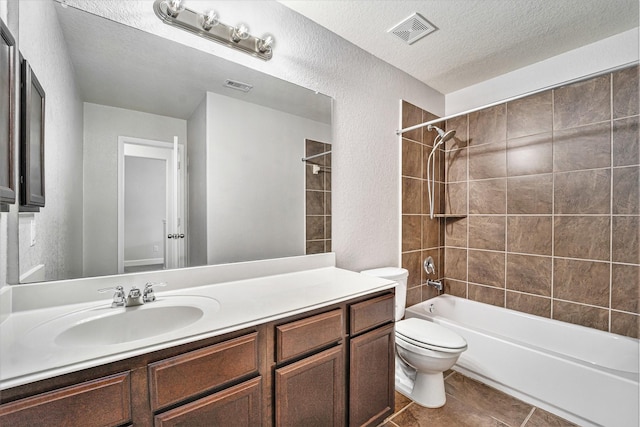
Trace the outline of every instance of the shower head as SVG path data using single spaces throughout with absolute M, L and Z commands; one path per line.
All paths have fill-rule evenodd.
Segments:
M 430 131 L 432 130 L 436 130 L 438 134 L 435 139 L 434 141 L 434 145 L 438 145 L 447 141 L 454 137 L 454 136 L 456 132 L 455 130 L 448 131 L 446 132 L 441 129 L 438 127 L 433 125 L 429 125 L 426 129 Z

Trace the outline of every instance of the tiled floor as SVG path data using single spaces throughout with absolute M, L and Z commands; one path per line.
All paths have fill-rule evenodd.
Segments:
M 396 404 L 395 413 L 380 427 L 418 427 L 422 426 L 437 427 L 490 427 L 567 427 L 575 425 L 557 416 L 528 404 L 460 374 L 450 371 L 445 377 L 445 388 L 447 395 L 447 402 L 443 408 L 431 409 L 421 407 L 396 391 Z

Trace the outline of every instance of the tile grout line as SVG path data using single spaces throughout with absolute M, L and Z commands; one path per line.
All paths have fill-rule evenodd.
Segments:
M 528 415 L 522 423 L 520 427 L 525 427 L 528 422 L 537 408 L 534 405 Z
M 509 116 L 509 105 L 508 101 L 505 105 L 505 178 L 504 176 L 505 184 L 505 188 L 504 211 L 505 215 L 504 228 L 505 241 L 504 252 L 504 279 L 502 288 L 504 293 L 503 300 L 503 307 L 507 309 L 507 277 L 508 271 L 507 267 L 508 261 L 508 240 L 509 236 L 508 231 L 508 192 L 509 186 L 508 186 L 509 164 L 510 164 L 508 155 L 509 145 L 507 141 L 509 122 L 508 118 Z
M 555 166 L 555 137 L 556 133 L 555 112 L 555 89 L 551 89 L 551 116 L 552 121 L 551 138 L 551 157 L 552 161 L 551 168 L 551 230 L 551 266 L 550 289 L 550 307 L 549 318 L 554 320 L 554 295 L 555 249 L 555 225 L 556 221 L 555 204 L 555 179 L 556 175 Z
M 613 118 L 614 114 L 613 111 L 614 107 L 613 92 L 613 73 L 610 73 L 610 135 L 610 166 L 611 170 L 610 177 L 610 190 L 609 233 L 610 244 L 609 247 L 609 290 L 608 313 L 608 320 L 607 331 L 611 333 L 612 313 L 612 303 L 613 281 L 613 212 L 614 186 L 613 187 L 614 177 L 613 163 L 614 151 L 614 147 L 613 143 L 614 135 L 613 131 L 614 127 Z
M 406 405 L 400 410 L 399 411 L 394 413 L 391 417 L 389 417 L 387 421 L 392 422 L 397 416 L 401 414 L 411 406 L 415 404 L 414 403 L 413 401 L 410 401 L 410 403 Z

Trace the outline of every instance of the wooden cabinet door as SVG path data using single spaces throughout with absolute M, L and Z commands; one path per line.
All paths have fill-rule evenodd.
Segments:
M 350 340 L 349 422 L 349 427 L 377 425 L 394 412 L 394 406 L 395 356 L 394 325 L 390 324 L 372 331 Z
M 213 426 L 256 427 L 261 425 L 262 414 L 261 407 L 261 378 L 259 377 L 187 404 L 155 416 L 155 427 L 194 426 Z
M 343 346 L 340 345 L 276 370 L 275 375 L 275 408 L 276 426 L 297 427 L 303 426 L 312 427 L 343 426 L 345 421 L 345 380 Z

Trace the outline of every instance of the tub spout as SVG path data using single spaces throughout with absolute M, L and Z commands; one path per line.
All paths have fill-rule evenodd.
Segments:
M 440 292 L 442 292 L 443 288 L 443 286 L 441 282 L 440 281 L 428 280 L 427 283 L 428 286 L 431 286 L 435 288 Z

